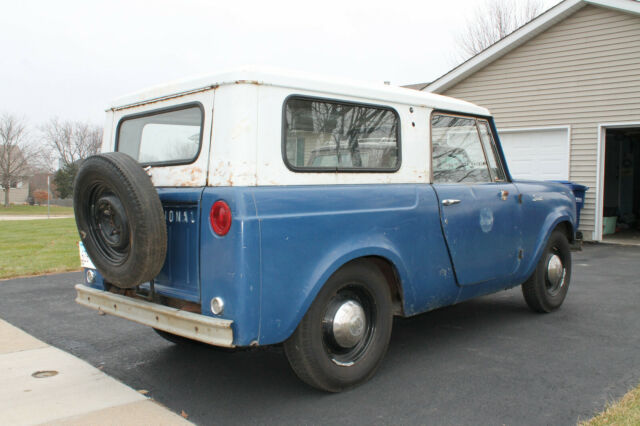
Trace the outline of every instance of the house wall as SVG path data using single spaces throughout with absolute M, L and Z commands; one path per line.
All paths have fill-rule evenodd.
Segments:
M 594 6 L 586 6 L 564 20 L 447 90 L 443 94 L 467 100 L 490 109 L 495 117 L 498 129 L 567 125 L 571 126 L 570 179 L 590 187 L 581 217 L 581 229 L 588 240 L 594 230 L 596 210 L 596 187 L 598 164 L 598 123 L 640 122 L 640 17 Z
M 29 187 L 28 182 L 25 181 L 20 188 L 10 188 L 9 195 L 9 204 L 22 204 L 26 203 L 29 193 Z M 3 205 L 4 201 L 5 193 L 4 189 L 0 188 L 0 205 Z

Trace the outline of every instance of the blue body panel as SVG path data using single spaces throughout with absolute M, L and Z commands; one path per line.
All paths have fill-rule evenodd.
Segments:
M 291 335 L 327 279 L 344 264 L 356 258 L 374 256 L 385 259 L 393 266 L 401 286 L 403 315 L 409 316 L 518 285 L 532 273 L 552 230 L 561 222 L 567 222 L 574 231 L 576 202 L 571 192 L 560 184 L 522 181 L 511 184 L 487 184 L 485 188 L 461 185 L 401 184 L 246 187 L 158 188 L 166 212 L 174 210 L 174 221 L 169 224 L 169 253 L 162 272 L 156 281 L 158 294 L 201 302 L 202 315 L 213 316 L 209 306 L 212 297 L 222 297 L 226 306 L 220 317 L 232 320 L 235 346 L 281 343 Z M 230 232 L 221 238 L 212 231 L 209 221 L 210 208 L 218 199 L 229 203 L 233 216 Z M 463 209 L 442 211 L 438 195 L 464 198 Z M 486 232 L 488 225 L 479 212 L 483 207 L 492 211 L 492 229 Z M 505 202 L 495 196 L 501 185 L 509 187 L 510 197 Z M 187 221 L 176 222 L 178 210 Z M 99 276 L 93 287 L 102 288 L 102 280 Z M 456 271 L 465 281 L 456 281 Z M 191 212 L 198 212 L 194 221 Z
M 575 233 L 577 229 L 577 221 L 576 204 L 574 194 L 564 185 L 550 182 L 530 181 L 515 181 L 514 183 L 523 196 L 523 214 L 522 241 L 525 252 L 534 254 L 526 258 L 529 263 L 524 266 L 524 270 L 528 272 L 527 277 L 532 273 L 539 258 L 545 246 L 551 231 L 560 223 L 565 222 L 569 224 L 572 235 L 571 241 L 575 239 Z
M 456 300 L 459 289 L 456 285 L 440 225 L 437 199 L 431 185 L 387 185 L 348 185 L 254 188 L 255 200 L 261 224 L 262 254 L 262 309 L 260 343 L 274 343 L 286 339 L 294 330 L 322 286 L 333 272 L 352 259 L 367 256 L 377 256 L 387 259 L 394 265 L 402 286 L 404 315 L 410 315 L 452 303 Z
M 211 187 L 204 190 L 201 204 L 202 238 L 200 258 L 202 287 L 201 293 L 202 314 L 214 317 L 210 309 L 210 300 L 215 297 L 221 297 L 225 303 L 224 312 L 218 317 L 233 320 L 234 341 L 235 345 L 244 346 L 259 341 L 261 301 L 261 279 L 260 271 L 261 259 L 260 226 L 253 197 L 253 190 L 239 187 Z M 224 200 L 230 207 L 233 215 L 231 227 L 228 234 L 222 237 L 215 234 L 210 226 L 209 213 L 214 203 L 219 200 Z M 279 294 L 280 297 L 286 298 L 286 295 Z
M 199 206 L 202 188 L 157 188 L 164 209 L 167 232 L 167 254 L 163 268 L 154 281 L 156 292 L 163 295 L 189 301 L 200 302 L 200 279 L 198 258 L 200 250 L 200 234 Z
M 514 184 L 523 201 L 519 205 L 519 214 L 520 220 L 518 226 L 514 231 L 517 235 L 522 251 L 522 258 L 516 271 L 511 275 L 499 280 L 495 280 L 477 285 L 463 287 L 457 302 L 459 302 L 519 285 L 525 281 L 534 271 L 547 243 L 552 231 L 561 223 L 567 223 L 572 236 L 570 240 L 574 240 L 576 218 L 575 199 L 570 191 L 558 184 L 548 182 L 526 181 L 516 181 Z M 493 259 L 485 257 L 488 267 L 492 267 Z
M 434 187 L 441 201 L 447 199 L 454 199 L 461 202 L 447 206 L 440 203 L 443 227 L 459 285 L 468 285 L 482 283 L 489 283 L 497 280 L 501 281 L 514 274 L 520 265 L 519 252 L 522 246 L 519 230 L 522 220 L 522 211 L 515 185 L 507 183 L 485 183 L 481 184 L 435 184 Z M 501 191 L 505 191 L 508 195 L 503 200 Z

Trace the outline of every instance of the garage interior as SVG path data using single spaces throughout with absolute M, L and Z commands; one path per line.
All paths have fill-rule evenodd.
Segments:
M 603 222 L 603 241 L 607 242 L 640 245 L 640 127 L 632 128 L 616 128 L 606 129 L 605 149 Z

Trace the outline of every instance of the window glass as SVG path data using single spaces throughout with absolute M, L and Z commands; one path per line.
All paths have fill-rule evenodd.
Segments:
M 488 122 L 484 120 L 478 120 L 477 122 L 480 135 L 489 164 L 490 170 L 494 181 L 504 181 L 506 180 L 504 172 L 500 164 L 499 157 L 497 154 L 496 146 L 491 133 Z
M 398 170 L 399 160 L 398 119 L 393 110 L 350 104 L 293 98 L 288 100 L 285 109 L 285 119 L 284 128 L 286 161 L 295 169 L 324 170 Z
M 432 119 L 432 157 L 433 179 L 434 183 L 485 182 L 490 182 L 491 178 L 477 129 L 475 119 L 437 114 L 433 114 Z
M 185 108 L 132 118 L 125 118 L 121 123 L 119 129 L 117 150 L 125 153 L 142 163 L 185 163 L 194 161 L 200 147 L 203 116 L 200 108 L 196 106 Z

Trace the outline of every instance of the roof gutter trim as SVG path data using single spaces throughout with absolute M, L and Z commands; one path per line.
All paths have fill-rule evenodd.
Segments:
M 640 4 L 638 1 L 622 0 L 582 0 L 586 3 L 596 6 L 607 8 L 621 12 L 635 14 L 640 16 Z

